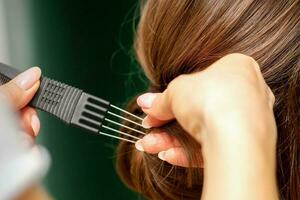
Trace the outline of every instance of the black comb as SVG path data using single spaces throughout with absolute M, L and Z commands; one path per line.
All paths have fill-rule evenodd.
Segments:
M 32 100 L 28 105 L 51 114 L 68 124 L 74 125 L 89 131 L 95 133 L 134 143 L 139 139 L 139 137 L 132 135 L 116 129 L 116 128 L 108 126 L 107 123 L 122 127 L 140 134 L 145 135 L 141 124 L 142 118 L 139 117 L 129 112 L 111 104 L 110 102 L 84 92 L 80 89 L 73 87 L 61 82 L 43 76 L 40 80 L 40 87 Z M 0 85 L 3 85 L 18 75 L 21 71 L 0 62 Z M 116 118 L 124 120 L 140 127 L 140 130 L 122 124 L 112 118 Z M 111 111 L 112 108 L 127 115 L 127 117 L 122 116 Z M 119 136 L 100 131 L 104 129 L 120 134 Z M 109 115 L 112 119 L 106 116 Z

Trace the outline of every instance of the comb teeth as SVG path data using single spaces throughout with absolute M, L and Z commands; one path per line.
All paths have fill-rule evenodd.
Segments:
M 132 124 L 141 126 L 140 124 L 132 119 L 129 119 L 109 111 L 110 108 L 112 108 L 122 112 L 128 115 L 128 112 L 110 104 L 109 102 L 99 98 L 83 92 L 78 102 L 74 113 L 72 119 L 70 123 L 93 132 L 103 135 L 133 143 L 139 139 L 139 137 L 135 136 L 119 130 L 114 127 L 122 127 L 128 130 L 133 131 L 141 135 L 146 135 L 143 131 L 135 129 L 117 122 L 113 120 L 106 117 L 107 115 L 111 115 L 112 117 L 124 120 Z M 123 137 L 120 137 L 113 134 L 108 134 L 99 130 L 104 129 L 110 132 L 117 133 L 121 136 L 122 135 Z M 142 120 L 142 119 L 130 113 L 131 117 L 137 120 Z M 110 125 L 105 124 L 102 124 L 107 121 Z
M 121 127 L 139 134 L 140 135 L 146 135 L 143 131 L 124 125 L 118 122 L 120 120 L 124 120 L 133 125 L 143 126 L 137 122 L 143 119 L 118 107 L 110 104 L 110 102 L 86 93 L 81 90 L 48 78 L 43 77 L 39 91 L 31 103 L 32 106 L 52 114 L 69 124 L 71 124 L 95 133 L 103 135 L 133 143 L 139 139 L 139 137 L 134 136 L 122 131 L 117 130 Z M 114 109 L 131 117 L 131 118 L 124 117 L 109 110 L 110 108 Z M 102 128 L 109 132 L 113 132 L 115 134 L 111 134 L 101 131 Z M 116 121 L 105 117 L 109 116 L 119 120 Z M 111 125 L 103 125 L 103 122 L 107 122 Z M 117 132 L 120 136 L 115 135 Z
M 80 97 L 78 102 L 71 120 L 71 124 L 73 124 L 87 129 L 94 132 L 98 133 L 101 127 L 102 123 L 109 108 L 110 103 L 109 102 L 96 97 L 86 93 L 82 93 L 81 97 Z
M 134 143 L 140 138 L 136 135 L 146 135 L 145 130 L 141 124 L 142 118 L 111 104 L 107 101 L 83 92 L 82 90 L 54 80 L 50 79 L 46 77 L 42 77 L 40 87 L 30 104 L 30 106 L 34 107 L 51 114 L 62 120 L 68 124 L 72 124 L 98 134 L 125 141 Z M 10 80 L 18 75 L 20 71 L 7 65 L 0 63 L 0 85 L 7 83 Z M 132 134 L 118 130 L 119 127 L 123 127 L 123 130 L 133 131 Z M 111 132 L 118 133 L 119 135 L 112 134 L 101 131 L 101 128 Z M 126 125 L 119 123 L 120 120 L 127 121 Z M 122 113 L 122 115 L 116 114 L 115 111 Z M 111 108 L 115 110 L 113 112 L 108 110 Z M 134 128 L 137 124 L 138 129 Z M 104 121 L 106 125 L 102 125 Z

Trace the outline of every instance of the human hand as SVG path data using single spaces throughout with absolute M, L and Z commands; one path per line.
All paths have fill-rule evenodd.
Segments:
M 275 98 L 270 89 L 265 82 L 262 75 L 258 64 L 250 57 L 240 54 L 230 54 L 219 60 L 204 70 L 193 74 L 182 75 L 174 79 L 163 93 L 147 93 L 142 95 L 137 99 L 137 103 L 147 115 L 143 122 L 146 127 L 157 127 L 162 125 L 171 120 L 176 119 L 180 125 L 204 147 L 213 148 L 219 148 L 223 146 L 225 150 L 232 146 L 232 141 L 239 141 L 239 145 L 246 148 L 254 143 L 260 142 L 265 146 L 273 148 L 276 142 L 276 126 L 273 111 L 273 106 Z M 137 149 L 154 154 L 158 153 L 159 158 L 174 165 L 184 166 L 187 167 L 188 163 L 186 153 L 177 139 L 166 133 L 150 133 L 136 143 Z
M 35 137 L 38 133 L 40 128 L 40 122 L 36 110 L 28 106 L 26 106 L 31 100 L 38 89 L 39 88 L 41 72 L 40 68 L 36 67 L 33 67 L 20 74 L 16 77 L 4 85 L 0 86 L 0 93 L 4 94 L 15 109 L 19 110 L 21 119 L 21 125 L 25 132 Z

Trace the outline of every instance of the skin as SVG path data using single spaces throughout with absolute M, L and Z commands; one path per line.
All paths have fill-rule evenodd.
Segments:
M 142 95 L 137 99 L 137 103 L 147 115 L 143 122 L 145 127 L 158 127 L 175 118 L 184 129 L 200 143 L 202 153 L 198 154 L 204 160 L 197 167 L 204 167 L 204 185 L 202 198 L 211 200 L 218 199 L 270 200 L 278 199 L 278 191 L 276 182 L 275 161 L 277 132 L 273 109 L 275 98 L 270 89 L 264 81 L 259 65 L 250 57 L 240 54 L 229 54 L 204 70 L 193 74 L 179 76 L 171 82 L 166 90 L 162 93 L 147 93 Z M 153 154 L 158 153 L 159 158 L 171 164 L 188 167 L 185 151 L 177 140 L 167 133 L 151 133 L 136 143 L 136 149 Z
M 137 101 L 139 105 L 147 115 L 143 122 L 144 126 L 158 127 L 175 118 L 185 130 L 195 138 L 201 145 L 203 163 L 199 163 L 198 167 L 204 167 L 204 185 L 202 198 L 211 200 L 218 199 L 263 199 L 278 199 L 278 193 L 276 184 L 275 169 L 276 125 L 273 112 L 274 96 L 262 77 L 259 66 L 252 58 L 239 54 L 232 54 L 224 57 L 203 71 L 188 75 L 182 75 L 172 81 L 163 93 L 145 94 L 139 97 Z M 27 76 L 20 75 L 8 83 L 0 87 L 0 92 L 6 95 L 14 107 L 20 110 L 21 124 L 29 135 L 36 136 L 39 130 L 39 122 L 35 110 L 26 106 L 37 90 L 39 85 L 40 72 L 39 68 L 33 68 Z M 178 141 L 167 133 L 151 133 L 136 143 L 137 149 L 150 153 L 157 153 L 161 159 L 174 165 L 187 166 L 187 161 L 185 152 Z M 28 79 L 24 86 L 21 81 L 24 77 Z
M 14 200 L 53 200 L 48 194 L 42 187 L 38 185 L 35 185 L 28 189 L 24 192 L 18 197 Z
M 1 86 L 0 87 L 0 93 L 5 95 L 14 108 L 19 111 L 20 115 L 20 119 L 21 125 L 24 131 L 33 137 L 37 136 L 40 129 L 40 122 L 36 110 L 28 106 L 27 105 L 33 97 L 39 87 L 40 81 L 39 81 L 41 74 L 41 70 L 37 67 L 33 67 L 20 74 L 9 82 Z
M 30 107 L 26 106 L 30 101 L 36 92 L 39 86 L 40 82 L 39 80 L 41 75 L 41 71 L 38 67 L 34 67 L 29 69 L 22 73 L 12 80 L 6 84 L 0 86 L 0 94 L 4 95 L 9 101 L 16 110 L 19 110 L 21 126 L 25 132 L 33 137 L 37 137 L 40 127 L 40 122 L 38 118 L 36 110 Z M 31 186 L 16 199 L 21 200 L 25 200 L 29 199 L 32 200 L 36 199 L 43 200 L 49 200 L 51 199 L 48 195 L 42 188 L 41 186 Z

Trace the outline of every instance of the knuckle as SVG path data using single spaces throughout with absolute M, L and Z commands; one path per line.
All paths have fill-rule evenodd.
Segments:
M 176 99 L 178 92 L 179 91 L 185 86 L 188 75 L 184 74 L 178 76 L 170 82 L 165 93 L 167 100 L 170 104 L 170 107 L 174 108 L 173 107 L 175 103 L 176 105 L 175 101 L 177 101 Z
M 166 90 L 165 89 L 165 94 L 168 102 L 171 102 L 172 96 L 176 90 L 177 86 L 177 84 L 176 80 L 174 80 L 170 82 Z
M 168 90 L 172 92 L 172 91 L 176 90 L 179 86 L 186 82 L 187 76 L 189 75 L 183 74 L 182 74 L 178 76 L 170 82 L 167 88 Z
M 243 66 L 243 70 L 245 70 L 245 72 L 251 75 L 251 74 L 258 78 L 258 77 L 262 77 L 262 75 L 260 67 L 257 61 L 252 57 L 244 54 L 238 53 L 233 53 L 225 56 L 224 58 L 229 60 L 233 63 L 235 63 L 233 66 L 240 68 L 241 64 Z
M 252 62 L 250 61 L 254 60 L 252 57 L 241 53 L 230 53 L 232 54 L 227 54 L 224 58 L 234 59 L 237 60 L 242 60 L 240 59 L 247 61 Z
M 240 53 L 231 53 L 233 54 L 229 54 L 224 57 L 225 58 L 234 60 L 245 63 L 246 64 L 252 65 L 256 68 L 260 69 L 259 66 L 259 65 L 256 60 L 252 57 L 251 56 Z
M 270 88 L 268 86 L 268 91 L 270 92 L 268 92 L 270 100 L 273 106 L 275 104 L 276 98 L 274 94 Z

